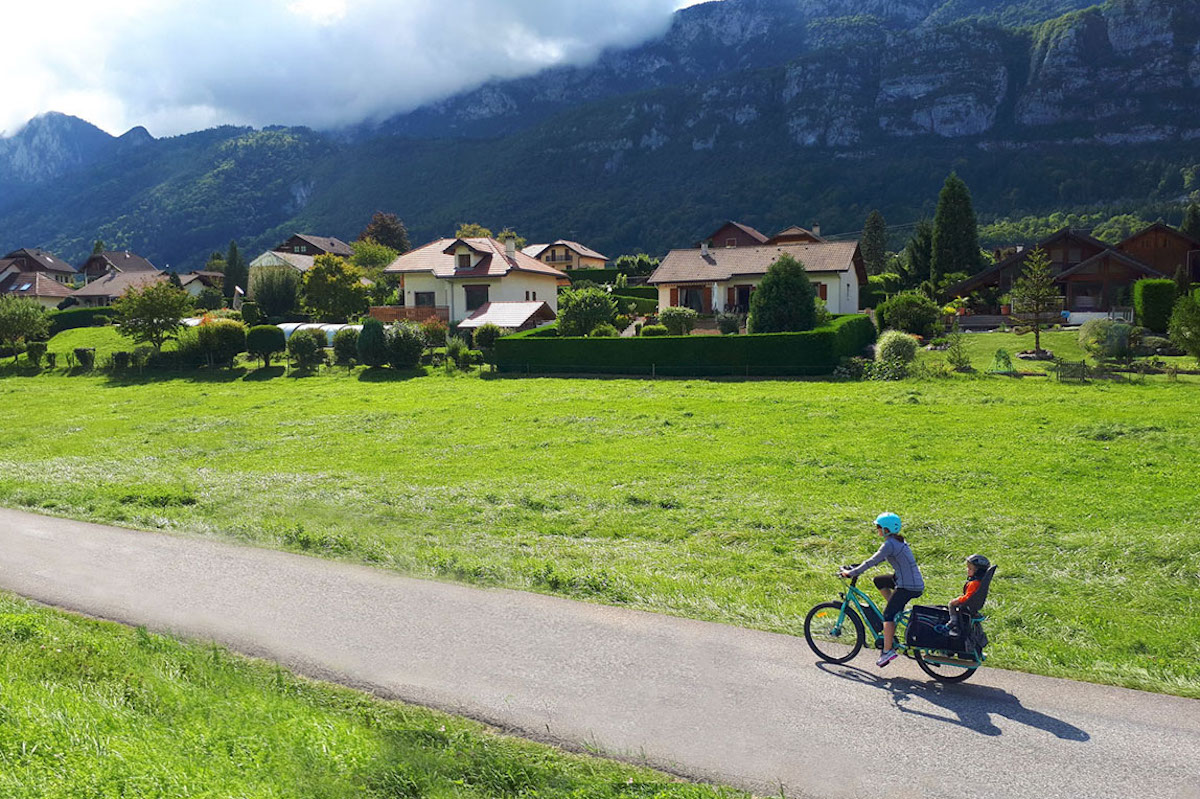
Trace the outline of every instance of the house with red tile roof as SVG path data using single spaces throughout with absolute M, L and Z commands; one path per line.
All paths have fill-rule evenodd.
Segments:
M 9 253 L 0 259 L 0 276 L 6 272 L 43 273 L 57 282 L 67 285 L 73 285 L 82 281 L 75 267 L 50 253 L 38 248 L 23 248 Z
M 30 299 L 48 309 L 55 309 L 64 300 L 73 294 L 73 289 L 55 279 L 46 272 L 24 272 L 7 270 L 7 273 L 0 271 L 0 295 L 8 295 Z
M 538 244 L 530 245 L 522 249 L 523 253 L 557 269 L 569 270 L 574 269 L 604 269 L 609 259 L 602 254 L 577 242 L 561 239 L 549 244 Z
M 384 270 L 386 274 L 398 276 L 404 303 L 403 310 L 391 309 L 390 319 L 401 318 L 420 319 L 436 317 L 452 323 L 460 322 L 490 303 L 494 314 L 500 312 L 499 303 L 520 302 L 543 302 L 551 312 L 557 312 L 557 287 L 563 272 L 517 250 L 512 240 L 502 243 L 492 238 L 443 238 L 428 243 L 400 256 Z

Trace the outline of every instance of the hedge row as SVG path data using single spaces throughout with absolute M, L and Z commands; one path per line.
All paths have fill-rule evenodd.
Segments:
M 1162 334 L 1166 332 L 1178 290 L 1173 280 L 1163 279 L 1142 279 L 1135 283 L 1133 289 L 1133 303 L 1138 323 L 1156 333 Z
M 620 288 L 613 287 L 613 295 L 627 296 L 653 300 L 657 302 L 659 296 L 658 289 L 653 286 L 628 286 Z
M 115 309 L 110 306 L 100 306 L 96 307 L 83 307 L 54 311 L 49 314 L 50 332 L 51 336 L 68 329 L 108 325 L 112 323 L 117 314 Z
M 624 313 L 627 306 L 632 302 L 636 307 L 637 314 L 649 314 L 657 312 L 658 308 L 657 299 L 650 299 L 613 292 L 610 296 L 617 302 L 620 313 Z
M 585 280 L 592 281 L 599 284 L 612 283 L 616 281 L 617 276 L 621 274 L 620 270 L 613 268 L 606 269 L 570 269 L 564 270 L 565 274 L 572 283 Z
M 622 338 L 567 338 L 546 336 L 542 329 L 501 338 L 496 347 L 497 370 L 510 373 L 534 372 L 628 374 L 652 374 L 668 376 L 763 375 L 815 375 L 832 373 L 842 357 L 857 355 L 875 338 L 875 327 L 867 316 L 839 316 L 828 326 L 816 330 L 796 333 L 714 336 L 704 335 Z

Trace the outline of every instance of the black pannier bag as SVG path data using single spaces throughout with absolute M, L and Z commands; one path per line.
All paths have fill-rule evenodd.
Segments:
M 950 612 L 946 607 L 915 605 L 911 607 L 905 642 L 907 646 L 951 651 L 956 652 L 965 649 L 967 642 L 961 637 L 952 637 L 946 632 L 938 632 L 939 625 L 945 631 L 950 620 Z

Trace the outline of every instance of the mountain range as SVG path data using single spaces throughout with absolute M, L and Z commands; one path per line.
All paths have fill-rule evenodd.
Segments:
M 253 254 L 299 231 L 353 238 L 376 209 L 395 211 L 407 222 L 415 243 L 452 233 L 458 221 L 513 228 L 531 240 L 578 239 L 608 255 L 687 246 L 727 217 L 767 230 L 819 221 L 826 232 L 854 232 L 873 207 L 901 226 L 931 213 L 944 176 L 953 169 L 969 182 L 981 217 L 1104 208 L 1172 214 L 1193 189 L 1200 169 L 1200 0 L 1112 0 L 1098 7 L 1076 0 L 725 0 L 680 10 L 666 34 L 631 48 L 607 51 L 591 65 L 553 68 L 518 80 L 498 81 L 385 120 L 340 130 L 224 127 L 157 140 L 141 127 L 114 138 L 79 118 L 47 113 L 0 143 L 0 251 L 35 245 L 79 261 L 97 238 L 176 268 L 194 268 L 234 238 Z

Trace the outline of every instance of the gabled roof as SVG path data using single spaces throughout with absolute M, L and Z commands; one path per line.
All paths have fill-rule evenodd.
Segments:
M 104 264 L 122 272 L 157 272 L 161 271 L 145 258 L 129 251 L 103 251 L 103 252 L 90 255 L 81 267 L 81 270 L 93 261 L 99 258 Z
M 0 294 L 9 294 L 20 297 L 47 297 L 64 298 L 73 294 L 73 289 L 55 280 L 44 272 L 17 272 L 0 281 Z
M 736 276 L 755 276 L 765 274 L 773 263 L 783 254 L 789 254 L 804 264 L 808 273 L 838 273 L 852 270 L 859 274 L 860 283 L 866 280 L 865 273 L 859 273 L 859 246 L 857 241 L 804 243 L 732 248 L 711 248 L 706 255 L 701 249 L 671 250 L 648 280 L 649 284 L 727 281 Z
M 152 271 L 140 270 L 109 273 L 72 292 L 74 297 L 90 297 L 113 298 L 121 296 L 127 290 L 132 287 L 140 287 L 168 279 L 167 273 L 156 270 Z
M 298 238 L 327 253 L 343 257 L 350 257 L 354 255 L 353 248 L 345 242 L 335 237 L 330 237 L 297 233 L 293 237 Z
M 547 248 L 551 246 L 550 244 L 539 243 L 539 244 L 528 245 L 521 250 L 522 253 L 534 258 L 538 258 Z
M 513 330 L 519 329 L 534 321 L 552 321 L 557 318 L 555 313 L 544 301 L 496 301 L 486 303 L 457 325 L 461 327 L 474 328 L 490 323 L 494 324 L 501 328 Z
M 808 229 L 796 225 L 792 225 L 774 234 L 767 242 L 772 244 L 779 243 L 784 243 L 784 239 L 805 237 L 817 242 L 822 242 L 826 240 L 821 236 Z
M 315 256 L 310 254 L 301 254 L 284 251 L 273 250 L 265 252 L 253 260 L 249 266 L 253 267 L 260 266 L 287 265 L 301 272 L 305 272 L 313 267 Z
M 565 274 L 519 251 L 509 258 L 504 244 L 491 238 L 471 238 L 459 239 L 443 238 L 428 243 L 398 257 L 384 271 L 388 273 L 410 273 L 427 272 L 444 279 L 494 277 L 502 277 L 512 271 L 532 273 L 561 278 Z M 482 256 L 471 269 L 456 269 L 454 252 L 461 243 Z
M 1064 278 L 1075 273 L 1087 271 L 1090 267 L 1106 258 L 1112 258 L 1136 271 L 1140 271 L 1149 277 L 1162 278 L 1167 277 L 1141 261 L 1118 250 L 1111 248 L 1106 248 L 1105 250 L 1063 271 L 1054 277 L 1055 281 L 1060 281 Z
M 1200 241 L 1181 230 L 1168 225 L 1160 221 L 1152 224 L 1143 229 L 1132 234 L 1115 246 L 1117 249 L 1122 250 L 1129 243 L 1137 239 L 1150 232 L 1160 230 L 1183 240 L 1189 244 L 1192 249 L 1200 249 Z
M 1018 250 L 1001 260 L 962 281 L 947 287 L 945 293 L 951 296 L 972 290 L 987 283 L 987 279 L 1004 271 L 1024 261 L 1034 249 L 1046 249 L 1061 239 L 1073 238 L 1095 247 L 1101 252 L 1110 249 L 1109 245 L 1095 238 L 1087 231 L 1069 228 L 1062 228 L 1043 239 L 1033 246 Z
M 705 240 L 711 240 L 724 228 L 728 226 L 734 226 L 755 240 L 762 244 L 767 243 L 768 237 L 757 230 L 745 224 L 732 220 L 728 220 L 723 224 L 714 230 Z
M 33 261 L 47 271 L 76 274 L 77 270 L 74 266 L 63 261 L 47 251 L 37 248 L 23 248 L 6 254 L 4 259 L 14 259 L 24 257 Z

